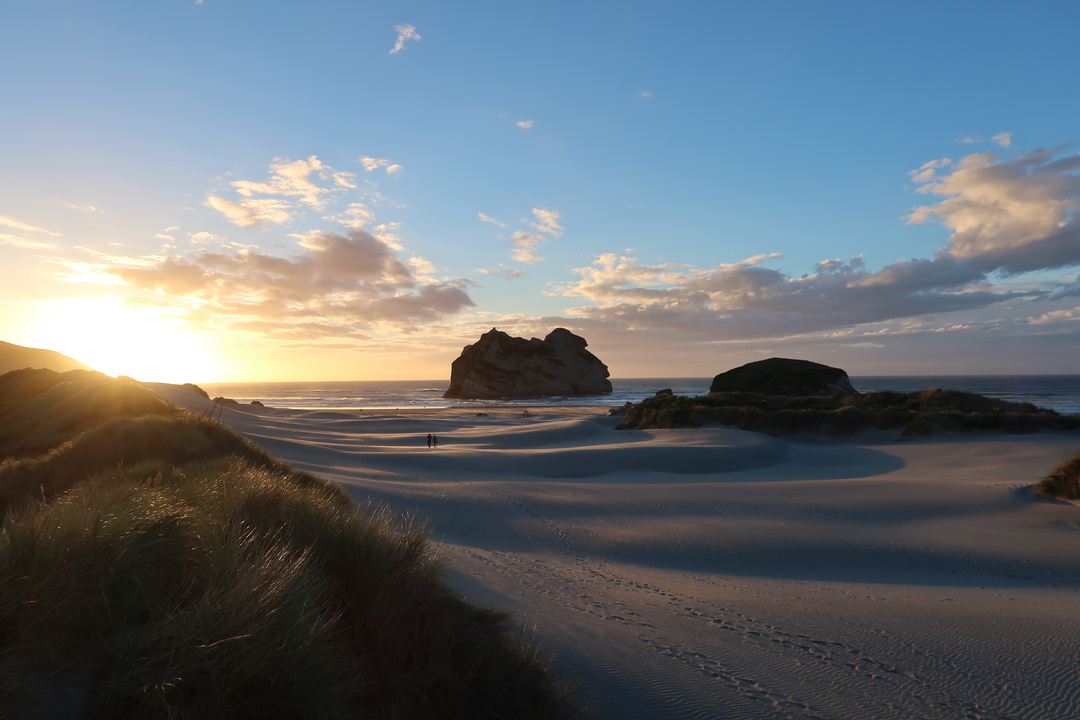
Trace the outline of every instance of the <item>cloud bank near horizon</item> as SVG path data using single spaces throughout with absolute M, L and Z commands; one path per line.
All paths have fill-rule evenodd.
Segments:
M 206 204 L 246 231 L 288 226 L 311 213 L 341 228 L 294 235 L 291 254 L 275 255 L 253 246 L 223 243 L 220 251 L 209 251 L 206 239 L 224 240 L 207 232 L 188 233 L 188 246 L 172 253 L 106 262 L 101 274 L 183 312 L 193 328 L 236 331 L 320 347 L 362 346 L 394 333 L 408 341 L 453 345 L 498 321 L 510 332 L 556 323 L 611 339 L 621 332 L 707 343 L 841 337 L 855 345 L 879 347 L 884 337 L 925 332 L 963 332 L 1009 324 L 1013 333 L 1080 329 L 1080 290 L 1065 270 L 1080 263 L 1080 157 L 1058 149 L 1038 149 L 1007 160 L 992 152 L 929 161 L 910 173 L 918 195 L 927 199 L 901 220 L 910 224 L 940 223 L 950 235 L 933 257 L 902 259 L 878 269 L 868 268 L 862 257 L 824 259 L 808 274 L 798 276 L 779 270 L 779 253 L 762 253 L 739 262 L 704 268 L 683 262 L 642 262 L 633 251 L 599 254 L 590 265 L 569 269 L 576 279 L 552 279 L 546 294 L 578 303 L 560 315 L 536 317 L 478 307 L 470 293 L 474 280 L 439 278 L 439 269 L 424 258 L 408 255 L 392 223 L 376 224 L 375 207 L 385 201 L 374 186 L 363 187 L 354 174 L 329 168 L 315 156 L 300 160 L 275 159 L 263 181 L 229 181 L 230 199 L 223 190 L 209 194 Z M 522 230 L 498 237 L 509 243 L 510 261 L 532 267 L 541 262 L 540 246 L 567 233 L 558 210 L 534 207 Z M 503 264 L 474 271 L 477 278 L 519 279 L 525 272 Z M 368 173 L 395 166 L 389 159 L 365 157 L 358 161 Z M 8 228 L 28 231 L 17 220 L 3 218 Z M 482 224 L 506 225 L 478 212 Z
M 937 202 L 916 207 L 906 219 L 911 224 L 938 221 L 952 232 L 945 246 L 931 258 L 904 259 L 872 272 L 861 258 L 821 260 L 814 273 L 796 278 L 763 265 L 779 256 L 762 254 L 739 263 L 704 268 L 675 264 L 645 265 L 632 255 L 602 254 L 589 266 L 574 269 L 580 280 L 556 285 L 551 292 L 588 301 L 568 311 L 572 317 L 634 330 L 662 329 L 725 339 L 775 338 L 863 326 L 881 322 L 984 309 L 999 304 L 1064 298 L 1074 286 L 1066 282 L 1029 284 L 1009 281 L 1028 273 L 1057 270 L 1080 264 L 1080 176 L 1080 154 L 1057 157 L 1062 151 L 1041 149 L 1004 161 L 994 152 L 971 154 L 956 162 L 946 159 L 928 162 L 912 173 L 920 194 L 936 197 Z M 1049 317 L 1072 318 L 1071 313 Z
M 193 302 L 187 313 L 189 321 L 199 327 L 223 321 L 233 329 L 278 337 L 311 340 L 347 337 L 363 339 L 367 330 L 383 325 L 398 331 L 411 331 L 414 325 L 457 313 L 474 305 L 462 282 L 423 282 L 410 265 L 397 258 L 395 248 L 364 230 L 353 230 L 345 234 L 326 232 L 312 234 L 299 242 L 300 251 L 285 259 L 247 248 L 234 252 L 201 252 L 189 258 L 170 256 L 148 266 L 115 264 L 105 270 L 133 288 Z

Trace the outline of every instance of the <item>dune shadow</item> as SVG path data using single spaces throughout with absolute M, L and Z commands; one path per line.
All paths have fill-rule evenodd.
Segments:
M 913 547 L 889 546 L 869 547 L 852 544 L 817 542 L 804 544 L 769 544 L 702 548 L 696 552 L 683 549 L 629 544 L 610 554 L 610 561 L 665 570 L 793 581 L 848 582 L 866 584 L 1017 588 L 1080 586 L 1080 560 L 1070 562 L 1046 560 L 1034 563 L 1028 558 L 994 555 L 981 555 L 956 550 L 945 552 Z

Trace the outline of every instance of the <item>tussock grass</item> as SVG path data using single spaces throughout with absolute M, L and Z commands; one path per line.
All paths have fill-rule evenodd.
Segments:
M 1080 453 L 1060 465 L 1048 476 L 1035 486 L 1035 491 L 1039 494 L 1050 497 L 1055 497 L 1074 500 L 1080 499 Z
M 137 382 L 128 378 L 114 379 L 96 372 L 79 370 L 60 373 L 45 369 L 25 369 L 0 375 L 0 459 L 32 456 L 43 452 L 108 419 L 151 415 L 170 415 L 179 411 Z
M 242 457 L 255 466 L 291 472 L 287 466 L 226 427 L 196 414 L 177 410 L 170 416 L 152 415 L 108 420 L 37 457 L 13 459 L 0 462 L 0 513 L 24 503 L 54 498 L 88 475 L 113 468 L 155 462 L 178 466 L 197 461 L 229 456 Z M 346 495 L 338 488 L 343 499 Z
M 374 508 L 357 508 L 339 486 L 291 469 L 224 427 L 200 416 L 172 410 L 169 414 L 110 419 L 66 441 L 42 456 L 7 460 L 0 468 L 0 486 L 7 508 L 0 530 L 0 717 L 215 718 L 562 718 L 579 715 L 539 654 L 505 613 L 469 605 L 444 580 L 445 569 L 431 557 L 425 526 Z
M 1080 416 L 1064 415 L 1026 403 L 1015 403 L 960 391 L 928 389 L 912 393 L 872 392 L 846 396 L 816 397 L 780 397 L 749 393 L 716 393 L 695 397 L 676 396 L 648 398 L 626 410 L 619 428 L 658 428 L 691 427 L 715 423 L 776 435 L 807 434 L 843 435 L 867 429 L 899 429 L 903 438 L 931 435 L 937 432 L 994 431 L 1021 433 L 1049 430 L 1067 431 L 1080 429 Z

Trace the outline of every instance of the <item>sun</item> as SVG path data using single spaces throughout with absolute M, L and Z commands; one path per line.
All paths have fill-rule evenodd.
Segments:
M 30 330 L 31 340 L 24 344 L 57 351 L 107 375 L 125 375 L 140 381 L 178 383 L 214 380 L 224 375 L 225 365 L 212 343 L 202 335 L 183 329 L 181 320 L 156 307 L 132 307 L 119 298 L 71 298 L 39 304 L 35 326 Z

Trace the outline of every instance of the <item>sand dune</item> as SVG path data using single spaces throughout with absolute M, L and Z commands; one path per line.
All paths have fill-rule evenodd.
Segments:
M 416 411 L 391 415 L 320 413 L 244 407 L 224 410 L 221 419 L 294 465 L 342 483 L 359 502 L 370 500 L 429 519 L 437 552 L 453 568 L 452 582 L 472 599 L 514 611 L 557 656 L 556 671 L 578 683 L 598 718 L 1059 719 L 1080 718 L 1080 688 L 1075 679 L 1080 646 L 1080 507 L 1034 498 L 1026 488 L 1080 448 L 1078 436 L 978 436 L 899 443 L 883 435 L 842 441 L 793 442 L 720 428 L 664 431 L 614 431 L 614 421 L 588 409 L 519 419 L 514 411 Z M 168 400 L 200 410 L 209 403 L 182 387 L 152 386 Z M 428 431 L 440 435 L 438 450 L 423 446 Z

